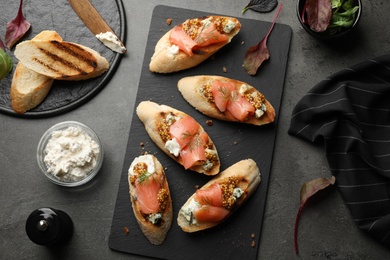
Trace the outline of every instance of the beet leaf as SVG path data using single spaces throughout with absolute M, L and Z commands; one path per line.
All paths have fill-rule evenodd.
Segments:
M 321 32 L 325 31 L 328 27 L 330 23 L 332 16 L 332 4 L 331 0 L 306 0 L 306 4 L 305 5 L 306 7 L 307 21 L 311 29 L 317 32 Z
M 300 205 L 296 219 L 295 223 L 294 232 L 294 249 L 297 256 L 299 252 L 298 248 L 298 244 L 297 237 L 299 221 L 302 213 L 306 205 L 310 198 L 315 195 L 318 191 L 322 190 L 335 183 L 335 178 L 333 175 L 330 179 L 322 178 L 315 179 L 306 183 L 303 184 L 301 188 L 300 195 Z
M 254 11 L 264 13 L 272 11 L 278 4 L 278 1 L 276 0 L 251 0 L 247 6 L 242 10 L 242 13 L 244 13 L 249 9 L 253 10 Z
M 21 38 L 24 36 L 24 35 L 29 29 L 31 25 L 30 24 L 25 18 L 23 15 L 22 8 L 23 4 L 23 0 L 20 0 L 20 4 L 19 9 L 17 15 L 15 19 L 7 23 L 6 29 L 5 42 L 8 48 L 11 49 L 14 44 Z
M 275 24 L 277 18 L 281 10 L 282 6 L 282 4 L 280 4 L 271 26 L 269 30 L 265 36 L 257 45 L 253 46 L 252 46 L 247 50 L 244 58 L 244 62 L 243 66 L 246 71 L 249 75 L 254 75 L 258 72 L 257 71 L 260 66 L 264 61 L 269 59 L 270 55 L 269 51 L 267 47 L 267 41 L 270 34 Z

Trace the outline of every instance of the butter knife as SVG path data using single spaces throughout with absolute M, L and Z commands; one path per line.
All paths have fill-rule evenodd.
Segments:
M 68 0 L 68 1 L 76 13 L 93 34 L 105 45 L 109 48 L 114 51 L 122 54 L 126 52 L 126 48 L 121 40 L 116 35 L 103 18 L 94 7 L 89 0 Z

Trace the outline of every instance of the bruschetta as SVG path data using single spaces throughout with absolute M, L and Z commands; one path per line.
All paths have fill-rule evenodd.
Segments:
M 136 112 L 139 118 L 143 123 L 148 134 L 155 144 L 165 153 L 184 167 L 193 171 L 207 175 L 215 175 L 219 173 L 220 166 L 220 162 L 217 150 L 213 142 L 209 136 L 204 130 L 202 126 L 191 116 L 181 111 L 166 105 L 160 105 L 151 101 L 142 101 L 137 107 Z
M 208 58 L 230 42 L 233 38 L 241 29 L 241 24 L 238 19 L 232 17 L 220 16 L 204 16 L 206 17 L 188 19 L 182 23 L 173 27 L 173 28 L 163 35 L 161 39 L 157 42 L 149 67 L 150 71 L 160 73 L 169 73 L 187 69 L 196 66 Z
M 257 164 L 251 159 L 247 159 L 238 162 L 225 170 L 211 180 L 193 194 L 180 209 L 177 220 L 179 226 L 186 232 L 190 233 L 199 231 L 213 227 L 224 221 L 246 201 L 255 191 L 259 185 L 261 180 L 261 175 Z
M 49 92 L 52 86 L 54 79 L 48 77 L 44 75 L 38 73 L 26 67 L 20 62 L 18 62 L 13 76 L 10 91 L 11 105 L 14 111 L 19 114 L 23 114 L 27 111 L 36 107 L 45 99 Z M 36 35 L 31 41 L 40 41 L 51 40 L 62 41 L 61 36 L 57 32 L 53 31 L 45 30 Z
M 59 80 L 68 80 L 72 81 L 77 80 L 84 80 L 99 76 L 109 69 L 109 63 L 106 58 L 102 56 L 96 51 L 88 47 L 72 42 L 68 42 L 60 40 L 26 40 L 16 45 L 14 55 L 27 68 L 47 77 Z
M 143 233 L 150 242 L 155 245 L 159 245 L 163 243 L 171 226 L 173 218 L 173 212 L 171 196 L 166 176 L 162 166 L 155 156 L 151 155 L 141 155 L 143 156 L 136 157 L 129 167 L 128 176 L 130 198 L 135 217 Z
M 178 81 L 178 88 L 184 98 L 196 109 L 206 115 L 220 120 L 238 122 L 249 124 L 258 125 L 268 124 L 274 121 L 275 117 L 275 110 L 271 104 L 262 93 L 252 86 L 244 82 L 220 76 L 211 76 L 202 75 L 198 76 L 192 76 L 183 78 Z

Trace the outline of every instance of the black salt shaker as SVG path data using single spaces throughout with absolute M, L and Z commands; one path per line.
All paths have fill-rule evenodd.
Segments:
M 31 241 L 39 245 L 48 246 L 52 246 L 56 245 L 63 244 L 69 241 L 72 236 L 73 232 L 73 222 L 69 215 L 62 211 L 47 207 L 48 208 L 41 208 L 33 211 L 29 216 L 26 222 L 26 231 L 27 235 Z

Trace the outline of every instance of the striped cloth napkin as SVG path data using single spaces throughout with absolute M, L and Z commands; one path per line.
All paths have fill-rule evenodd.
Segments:
M 341 71 L 322 81 L 310 90 L 298 103 L 293 110 L 289 134 L 299 137 L 314 143 L 320 141 L 324 143 L 328 162 L 331 172 L 336 178 L 336 185 L 342 196 L 357 226 L 385 246 L 390 247 L 390 54 L 366 61 Z

